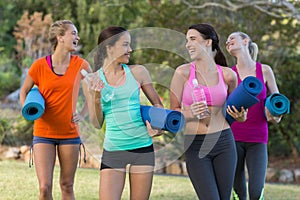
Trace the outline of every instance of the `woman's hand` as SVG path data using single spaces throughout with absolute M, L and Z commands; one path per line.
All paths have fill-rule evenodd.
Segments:
M 244 107 L 241 107 L 241 111 L 240 112 L 236 109 L 235 105 L 234 107 L 233 105 L 231 109 L 229 105 L 226 110 L 229 115 L 233 117 L 236 121 L 241 122 L 242 122 L 246 121 L 247 117 L 248 109 L 244 109 Z
M 100 92 L 104 86 L 104 84 L 102 80 L 100 78 L 97 72 L 91 73 L 87 73 L 86 71 L 82 69 L 81 72 L 81 73 L 84 77 L 84 79 L 82 79 L 86 82 L 88 90 L 88 91 L 92 93 L 95 92 Z
M 148 134 L 152 137 L 154 137 L 162 135 L 164 132 L 163 130 L 153 129 L 151 126 L 150 122 L 147 120 L 146 119 L 146 124 L 148 132 Z
M 74 114 L 73 112 L 72 119 L 71 121 L 74 123 L 77 123 L 83 120 L 83 118 L 79 113 L 75 112 Z
M 206 104 L 202 102 L 197 102 L 193 103 L 190 107 L 191 111 L 193 115 L 194 116 L 198 116 L 196 117 L 203 115 L 207 109 L 208 109 Z
M 278 116 L 273 116 L 269 111 L 267 107 L 265 107 L 265 111 L 267 120 L 269 122 L 275 123 L 279 123 L 281 121 L 282 115 Z

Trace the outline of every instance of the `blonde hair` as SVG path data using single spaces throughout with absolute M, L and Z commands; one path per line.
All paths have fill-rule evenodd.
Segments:
M 241 32 L 237 32 L 242 38 L 243 39 L 249 38 L 248 49 L 252 59 L 255 61 L 257 60 L 258 50 L 258 45 L 252 41 L 250 37 L 245 33 Z
M 49 30 L 49 34 L 48 39 L 50 42 L 53 49 L 54 50 L 56 49 L 57 45 L 57 35 L 63 36 L 68 28 L 69 25 L 74 25 L 72 21 L 68 20 L 61 20 L 54 22 L 51 26 Z

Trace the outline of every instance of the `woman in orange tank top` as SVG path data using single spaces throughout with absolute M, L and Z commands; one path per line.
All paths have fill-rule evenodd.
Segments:
M 60 176 L 60 185 L 62 193 L 62 199 L 75 199 L 73 188 L 75 174 L 78 162 L 79 150 L 81 143 L 79 132 L 78 123 L 80 119 L 80 115 L 76 111 L 76 105 L 80 84 L 80 80 L 84 78 L 80 73 L 81 68 L 89 71 L 89 64 L 84 59 L 70 54 L 75 51 L 78 44 L 79 38 L 77 29 L 71 21 L 67 20 L 56 21 L 50 28 L 49 33 L 49 38 L 54 50 L 53 54 L 36 60 L 29 69 L 28 73 L 20 92 L 20 102 L 23 107 L 27 95 L 31 88 L 36 84 L 45 101 L 45 110 L 42 116 L 34 122 L 33 141 L 33 149 L 34 161 L 39 184 L 39 199 L 52 199 L 53 172 L 57 153 L 61 167 Z

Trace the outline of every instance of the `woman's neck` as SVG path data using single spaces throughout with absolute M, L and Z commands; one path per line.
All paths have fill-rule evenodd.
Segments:
M 256 63 L 257 62 L 253 60 L 249 54 L 240 54 L 236 56 L 237 60 L 237 62 L 236 66 L 240 69 L 254 68 Z
M 55 50 L 53 54 L 52 55 L 52 65 L 54 66 L 58 66 L 58 67 L 62 66 L 69 65 L 71 55 L 70 52 Z
M 209 71 L 215 70 L 216 68 L 216 64 L 214 60 L 210 60 L 210 59 L 203 60 L 197 59 L 198 60 L 194 60 L 195 65 L 196 69 L 196 71 L 200 72 L 201 73 L 205 73 Z
M 122 63 L 113 62 L 109 62 L 106 60 L 105 59 L 103 65 L 102 69 L 104 73 L 110 73 L 117 74 L 118 72 L 123 70 Z

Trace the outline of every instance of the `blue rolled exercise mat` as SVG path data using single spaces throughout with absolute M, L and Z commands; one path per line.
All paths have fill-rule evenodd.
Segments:
M 39 91 L 37 87 L 33 87 L 28 93 L 25 100 L 24 105 L 22 109 L 22 114 L 24 118 L 28 120 L 33 121 L 41 117 L 44 112 L 45 106 L 45 102 L 43 97 Z
M 255 97 L 263 90 L 263 85 L 261 81 L 257 78 L 253 76 L 248 76 L 243 80 L 233 92 L 229 95 L 225 104 L 224 110 L 227 122 L 231 125 L 235 120 L 234 118 L 229 115 L 226 111 L 228 105 L 231 107 L 233 105 L 240 111 L 242 106 L 246 109 L 259 102 L 259 99 Z
M 266 98 L 265 105 L 268 109 L 270 113 L 274 116 L 279 116 L 285 114 L 289 114 L 290 112 L 290 102 L 288 98 L 284 95 L 279 93 L 274 93 L 272 94 Z
M 140 109 L 141 111 L 141 115 L 144 123 L 146 123 L 146 120 L 148 120 L 152 127 L 158 129 L 160 129 L 168 131 L 172 133 L 176 133 L 181 131 L 184 127 L 185 123 L 185 119 L 182 113 L 178 111 L 161 108 L 152 106 L 141 105 Z

